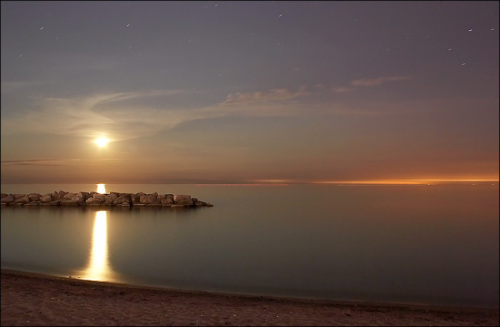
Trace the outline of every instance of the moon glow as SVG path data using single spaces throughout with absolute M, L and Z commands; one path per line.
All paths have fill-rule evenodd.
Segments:
M 95 143 L 100 147 L 105 147 L 109 141 L 108 139 L 102 137 L 97 139 L 96 138 Z

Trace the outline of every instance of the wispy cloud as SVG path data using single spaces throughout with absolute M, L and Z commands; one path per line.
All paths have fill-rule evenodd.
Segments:
M 180 110 L 160 110 L 156 107 L 138 104 L 126 105 L 127 101 L 160 96 L 167 97 L 173 94 L 177 94 L 183 91 L 175 90 L 161 90 L 157 91 L 111 93 L 98 94 L 85 97 L 71 98 L 47 98 L 39 99 L 38 108 L 16 117 L 2 120 L 2 134 L 13 134 L 23 132 L 78 136 L 92 138 L 105 134 L 114 141 L 141 137 L 154 134 L 164 128 L 169 128 L 189 119 L 187 112 Z
M 337 93 L 345 93 L 354 91 L 356 89 L 353 87 L 347 87 L 343 86 L 339 87 L 338 86 L 334 86 L 331 88 L 332 92 Z
M 240 104 L 244 103 L 265 102 L 288 101 L 300 97 L 305 96 L 310 94 L 305 84 L 295 91 L 285 88 L 272 89 L 268 91 L 264 91 L 250 92 L 244 93 L 238 92 L 229 94 L 223 104 Z
M 163 130 L 170 129 L 188 121 L 226 117 L 271 117 L 319 114 L 361 114 L 363 110 L 350 110 L 344 106 L 340 107 L 331 95 L 353 91 L 358 87 L 372 86 L 392 81 L 407 80 L 406 76 L 394 76 L 369 79 L 356 79 L 347 86 L 332 86 L 328 89 L 321 84 L 310 87 L 303 85 L 297 89 L 281 88 L 259 91 L 229 93 L 224 101 L 188 108 L 172 105 L 172 97 L 181 97 L 181 103 L 189 103 L 196 90 L 157 90 L 126 92 L 102 93 L 79 97 L 62 98 L 50 97 L 34 99 L 36 108 L 2 120 L 1 131 L 3 135 L 22 133 L 35 133 L 72 136 L 91 138 L 105 136 L 112 141 L 135 139 L 156 134 Z
M 350 84 L 353 86 L 375 86 L 383 84 L 388 82 L 401 81 L 407 80 L 411 78 L 408 76 L 390 76 L 388 77 L 367 78 L 363 78 L 352 80 Z

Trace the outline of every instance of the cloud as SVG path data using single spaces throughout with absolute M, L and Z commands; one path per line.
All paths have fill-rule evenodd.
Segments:
M 2 134 L 31 133 L 80 136 L 81 137 L 94 138 L 105 134 L 113 141 L 138 138 L 154 134 L 164 128 L 170 128 L 184 121 L 189 120 L 188 112 L 181 110 L 159 110 L 155 107 L 138 104 L 127 105 L 128 101 L 161 96 L 166 97 L 183 91 L 177 90 L 152 91 L 94 94 L 86 97 L 68 98 L 46 98 L 38 99 L 37 108 L 12 118 L 2 120 Z
M 79 97 L 59 98 L 53 97 L 35 98 L 30 110 L 23 110 L 8 118 L 1 120 L 1 135 L 28 133 L 95 138 L 104 136 L 113 141 L 129 140 L 154 135 L 163 130 L 170 129 L 188 121 L 233 116 L 261 116 L 288 115 L 295 111 L 293 104 L 287 101 L 303 95 L 308 94 L 304 86 L 293 92 L 285 88 L 276 89 L 266 92 L 256 92 L 245 94 L 240 93 L 229 97 L 223 103 L 208 104 L 186 109 L 185 105 L 176 107 L 168 105 L 180 99 L 172 100 L 171 96 L 181 96 L 181 102 L 188 103 L 197 95 L 194 90 L 161 90 L 126 92 L 102 93 Z M 261 100 L 265 105 L 248 106 L 249 103 L 260 103 Z M 233 106 L 226 106 L 230 102 Z
M 342 93 L 351 92 L 355 90 L 355 88 L 353 87 L 335 87 L 335 86 L 330 89 L 335 93 Z
M 353 91 L 357 86 L 333 86 L 329 89 L 320 84 L 309 88 L 304 85 L 295 90 L 287 88 L 277 88 L 266 91 L 229 93 L 224 101 L 187 108 L 185 104 L 190 104 L 193 98 L 197 97 L 203 92 L 194 90 L 156 90 L 125 92 L 108 92 L 79 97 L 59 98 L 54 97 L 34 98 L 30 106 L 31 110 L 21 110 L 9 117 L 1 120 L 1 135 L 29 133 L 34 134 L 46 134 L 82 137 L 92 139 L 104 136 L 112 141 L 118 141 L 136 139 L 157 134 L 162 131 L 170 129 L 189 121 L 227 117 L 283 117 L 287 116 L 337 114 L 363 114 L 358 110 L 350 110 L 329 97 L 328 93 L 343 93 Z M 351 83 L 360 86 L 376 85 L 385 82 L 403 80 L 408 77 L 396 77 L 356 80 Z M 172 105 L 175 101 L 180 102 L 179 106 Z M 295 101 L 300 98 L 305 101 Z
M 352 81 L 351 82 L 350 84 L 354 86 L 375 86 L 383 84 L 387 82 L 400 81 L 407 80 L 411 78 L 408 76 L 391 76 L 389 77 L 367 78 L 356 79 Z
M 244 93 L 238 92 L 229 94 L 226 99 L 222 104 L 240 104 L 244 103 L 267 102 L 276 102 L 292 100 L 293 99 L 304 96 L 309 95 L 310 93 L 305 85 L 303 85 L 296 91 L 291 91 L 286 88 L 271 89 L 270 91 L 264 92 L 261 91 Z

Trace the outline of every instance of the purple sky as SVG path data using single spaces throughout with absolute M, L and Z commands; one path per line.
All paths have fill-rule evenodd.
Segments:
M 498 1 L 380 2 L 249 1 L 245 2 L 141 1 L 49 2 L 5 1 L 1 3 L 1 183 L 221 183 L 347 181 L 357 180 L 499 178 L 499 5 Z M 101 149 L 93 141 L 100 136 L 112 141 Z

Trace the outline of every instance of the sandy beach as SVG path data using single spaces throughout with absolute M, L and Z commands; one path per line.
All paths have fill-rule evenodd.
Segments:
M 57 277 L 7 270 L 1 270 L 1 325 L 178 325 L 220 325 L 236 326 L 247 325 L 262 326 L 266 325 L 299 326 L 365 325 L 434 326 L 495 326 L 499 324 L 499 309 L 458 308 L 404 305 L 389 305 L 358 303 L 335 303 L 322 301 L 216 294 L 147 288 L 128 285 L 86 281 L 76 279 Z

